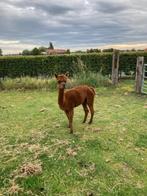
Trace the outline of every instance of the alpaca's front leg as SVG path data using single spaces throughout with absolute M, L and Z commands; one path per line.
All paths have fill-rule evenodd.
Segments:
M 72 126 L 73 120 L 74 111 L 73 108 L 70 112 L 69 110 L 69 124 L 70 132 L 72 135 L 73 131 L 73 124 Z

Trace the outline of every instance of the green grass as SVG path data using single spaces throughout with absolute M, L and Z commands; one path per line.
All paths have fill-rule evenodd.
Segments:
M 124 81 L 117 88 L 109 87 L 100 87 L 96 89 L 94 123 L 91 125 L 81 123 L 84 115 L 82 107 L 76 108 L 74 118 L 74 135 L 69 134 L 66 117 L 62 111 L 58 108 L 57 99 L 57 92 L 37 91 L 4 91 L 0 92 L 1 101 L 0 104 L 0 195 L 16 195 L 32 195 L 66 195 L 75 196 L 98 195 L 142 196 L 147 194 L 147 112 L 147 96 L 140 96 L 133 93 L 133 83 L 130 81 Z M 35 170 L 25 176 L 24 169 L 24 164 L 33 163 L 35 169 L 36 165 L 41 167 L 41 171 Z

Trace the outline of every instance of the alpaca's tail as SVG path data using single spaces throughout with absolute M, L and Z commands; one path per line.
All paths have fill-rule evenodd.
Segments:
M 90 88 L 94 94 L 95 96 L 96 94 L 95 89 L 92 87 L 90 87 Z

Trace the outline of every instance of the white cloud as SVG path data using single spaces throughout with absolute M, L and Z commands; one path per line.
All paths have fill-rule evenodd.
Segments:
M 17 44 L 21 42 L 18 40 L 0 40 L 0 45 L 6 45 L 13 44 Z
M 20 41 L 16 40 L 0 40 L 0 45 L 3 50 L 3 54 L 17 54 L 21 52 L 25 49 L 29 49 L 30 50 L 34 48 L 34 47 L 38 47 L 42 45 L 33 44 L 25 43 L 21 43 Z

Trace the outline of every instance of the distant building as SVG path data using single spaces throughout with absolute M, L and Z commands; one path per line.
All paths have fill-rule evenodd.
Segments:
M 147 52 L 147 48 L 145 48 L 144 51 Z
M 67 50 L 63 49 L 47 49 L 47 53 L 48 55 L 61 54 L 66 54 L 67 52 Z

